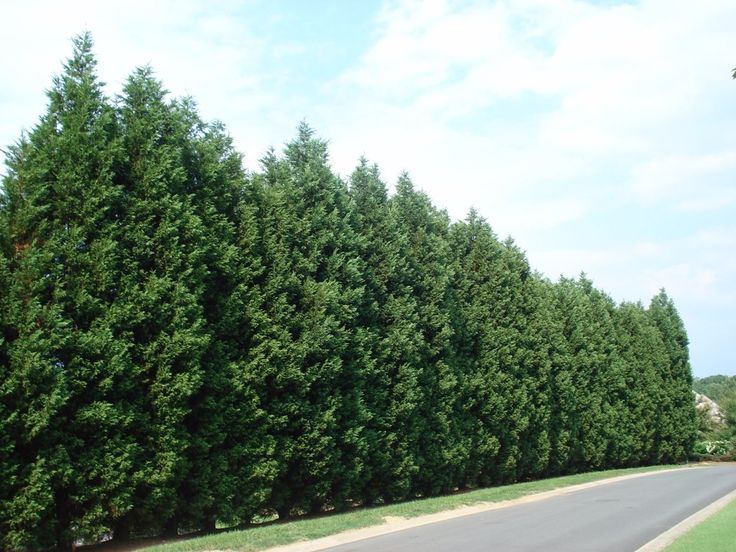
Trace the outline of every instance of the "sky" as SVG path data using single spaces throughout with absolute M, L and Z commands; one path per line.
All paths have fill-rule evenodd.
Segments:
M 0 143 L 5 148 L 36 123 L 46 106 L 45 92 L 71 52 L 71 38 L 87 29 L 93 33 L 100 75 L 111 98 L 119 92 L 135 66 L 150 65 L 173 96 L 192 95 L 206 120 L 223 120 L 252 171 L 270 145 L 278 149 L 295 136 L 298 123 L 306 120 L 330 145 L 332 169 L 347 178 L 361 155 L 378 164 L 390 188 L 402 170 L 454 219 L 461 219 L 475 206 L 501 238 L 512 236 L 535 268 L 552 279 L 584 273 L 617 301 L 648 301 L 663 286 L 673 299 L 688 330 L 693 374 L 736 374 L 736 82 L 730 77 L 736 64 L 735 0 L 644 0 L 631 2 L 566 0 L 471 1 L 317 0 L 247 1 L 133 0 L 125 2 L 5 0 L 0 25 Z

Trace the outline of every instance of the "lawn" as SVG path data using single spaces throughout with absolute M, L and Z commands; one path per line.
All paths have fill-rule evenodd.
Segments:
M 619 476 L 668 469 L 676 466 L 656 466 L 650 467 L 611 470 L 586 473 L 481 489 L 472 491 L 378 507 L 360 508 L 349 512 L 309 519 L 296 520 L 285 523 L 270 523 L 242 530 L 225 531 L 202 537 L 181 540 L 148 548 L 148 552 L 191 552 L 207 550 L 230 550 L 253 552 L 298 541 L 315 539 L 349 530 L 384 524 L 385 517 L 398 517 L 409 518 L 486 502 L 497 502 L 515 499 L 528 495 Z
M 736 498 L 722 509 L 696 526 L 665 549 L 666 552 L 733 552 L 736 548 Z

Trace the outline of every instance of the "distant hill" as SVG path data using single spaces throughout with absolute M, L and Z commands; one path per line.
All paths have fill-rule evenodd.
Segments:
M 715 375 L 702 378 L 695 378 L 693 385 L 693 390 L 701 395 L 705 395 L 717 403 L 722 406 L 726 402 L 731 399 L 736 399 L 736 376 Z

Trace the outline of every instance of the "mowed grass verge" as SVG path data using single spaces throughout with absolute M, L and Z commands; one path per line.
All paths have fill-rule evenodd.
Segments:
M 725 507 L 703 521 L 666 548 L 664 552 L 733 552 L 736 548 L 736 498 Z
M 254 552 L 299 541 L 311 540 L 351 530 L 384 524 L 386 517 L 410 518 L 450 510 L 469 505 L 506 501 L 542 492 L 624 475 L 658 471 L 685 466 L 663 465 L 646 467 L 600 471 L 481 489 L 444 496 L 422 499 L 383 506 L 360 508 L 343 513 L 290 521 L 283 523 L 271 523 L 240 530 L 228 530 L 201 537 L 180 540 L 147 548 L 147 552 L 189 552 L 209 550 L 230 550 L 246 552 Z

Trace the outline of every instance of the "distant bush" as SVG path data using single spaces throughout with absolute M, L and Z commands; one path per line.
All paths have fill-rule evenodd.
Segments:
M 701 460 L 712 460 L 729 461 L 736 458 L 736 440 L 713 440 L 711 441 L 705 440 L 696 442 L 694 449 L 694 453 L 697 458 Z

